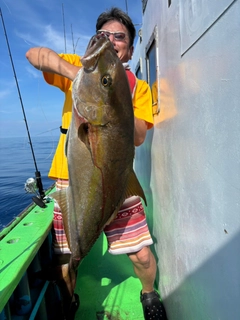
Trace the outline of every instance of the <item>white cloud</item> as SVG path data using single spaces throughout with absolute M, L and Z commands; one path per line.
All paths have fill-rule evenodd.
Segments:
M 49 24 L 45 26 L 38 27 L 38 30 L 32 30 L 30 34 L 29 30 L 27 33 L 16 31 L 16 35 L 31 47 L 37 46 L 46 47 L 50 48 L 59 53 L 65 52 L 65 44 L 64 35 L 61 31 L 54 29 L 52 25 Z M 76 34 L 74 37 L 74 46 L 76 47 L 76 51 L 79 55 L 83 55 L 91 36 L 85 35 Z M 66 44 L 67 52 L 69 53 L 74 52 L 72 39 L 72 35 L 66 33 Z

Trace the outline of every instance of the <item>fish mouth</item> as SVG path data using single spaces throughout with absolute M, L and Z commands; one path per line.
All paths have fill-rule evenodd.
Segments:
M 87 50 L 94 46 L 98 41 L 100 39 L 105 38 L 105 40 L 107 39 L 112 45 L 113 46 L 112 42 L 109 39 L 104 33 L 100 34 L 99 34 L 92 37 L 88 45 Z M 114 49 L 114 50 L 118 55 L 118 50 Z M 87 53 L 86 51 L 85 56 Z
M 85 70 L 89 72 L 93 71 L 96 67 L 99 59 L 101 55 L 107 48 L 112 49 L 117 55 L 117 51 L 113 48 L 113 44 L 105 34 L 99 34 L 93 36 L 90 41 L 85 54 L 81 57 L 81 62 Z
M 87 56 L 88 54 L 88 50 L 97 44 L 100 39 L 104 39 L 105 41 L 110 42 L 109 38 L 103 33 L 100 34 L 97 34 L 93 36 L 92 37 L 90 40 L 89 44 L 88 44 L 86 52 L 84 56 L 83 57 Z
M 80 113 L 75 104 L 74 103 L 73 108 L 74 111 L 76 118 L 77 116 L 78 122 L 82 124 L 82 123 L 87 124 L 89 122 L 87 118 L 86 118 Z
M 104 116 L 99 117 L 98 110 L 99 108 L 95 106 L 97 105 L 91 104 L 86 104 L 86 101 L 82 100 L 81 97 L 76 97 L 78 98 L 74 100 L 73 105 L 73 110 L 78 124 L 87 124 L 90 126 L 100 127 L 104 127 L 108 125 L 109 123 L 109 118 L 107 110 L 105 118 Z M 102 106 L 102 110 L 107 109 L 108 109 L 108 105 L 103 104 Z M 82 111 L 81 113 L 79 109 L 77 106 L 79 105 L 83 106 L 82 107 Z
M 78 119 L 78 123 L 87 125 L 88 126 L 100 127 L 104 127 L 108 125 L 109 124 L 109 120 L 108 116 L 99 118 L 97 112 L 98 108 L 95 107 L 97 106 L 91 105 L 85 106 L 84 110 L 87 112 L 85 114 L 89 116 L 87 117 L 80 113 L 76 105 L 74 103 L 73 107 L 75 114 L 75 115 Z M 81 100 L 80 98 L 77 103 L 84 104 Z M 102 107 L 103 109 L 108 107 L 107 105 L 103 105 Z

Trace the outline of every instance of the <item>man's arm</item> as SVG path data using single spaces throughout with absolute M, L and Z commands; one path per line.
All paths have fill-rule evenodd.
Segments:
M 135 146 L 140 146 L 144 141 L 146 136 L 147 128 L 147 124 L 145 120 L 140 119 L 136 117 L 134 117 L 134 142 Z
M 80 68 L 71 64 L 60 57 L 57 53 L 52 50 L 48 48 L 40 47 L 34 47 L 36 48 L 32 48 L 26 53 L 26 57 L 33 66 L 37 69 L 44 72 L 54 73 L 60 75 L 69 79 L 73 81 L 76 76 L 76 75 Z

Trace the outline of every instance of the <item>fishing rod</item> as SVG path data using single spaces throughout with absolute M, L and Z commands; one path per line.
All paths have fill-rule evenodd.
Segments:
M 65 54 L 67 49 L 66 48 L 66 40 L 65 25 L 64 11 L 64 7 L 62 2 L 62 9 L 63 21 L 63 25 L 64 37 L 65 49 Z
M 32 143 L 28 125 L 26 116 L 19 86 L 15 69 L 12 57 L 9 43 L 4 21 L 2 11 L 0 7 L 0 14 L 4 31 L 6 41 L 10 58 L 11 63 L 17 88 L 20 101 L 24 118 L 25 123 L 27 131 L 28 137 L 29 142 L 35 167 L 36 171 L 35 173 L 36 181 L 36 185 L 39 191 L 39 193 L 40 197 L 34 197 L 32 198 L 35 203 L 41 207 L 46 207 L 45 203 L 43 201 L 44 196 L 45 198 L 45 194 L 43 188 L 40 171 L 38 170 L 35 156 Z M 26 190 L 30 192 L 29 190 L 33 190 L 34 191 L 33 181 L 31 180 L 31 184 L 30 188 L 28 188 L 25 183 Z M 28 179 L 28 180 L 32 179 L 33 178 Z
M 128 13 L 128 4 L 127 0 L 125 0 L 126 10 L 127 15 Z

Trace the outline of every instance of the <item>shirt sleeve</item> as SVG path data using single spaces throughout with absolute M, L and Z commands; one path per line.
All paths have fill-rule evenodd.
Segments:
M 138 79 L 137 78 L 137 83 L 133 100 L 134 114 L 137 118 L 145 120 L 147 124 L 148 129 L 150 129 L 153 127 L 153 123 L 152 104 L 152 97 L 150 88 L 146 81 Z
M 47 83 L 56 87 L 57 87 L 64 92 L 67 92 L 71 85 L 72 81 L 69 79 L 54 73 L 43 72 L 43 74 L 44 78 Z M 79 55 L 74 54 L 59 54 L 59 56 L 68 62 L 74 65 L 78 66 L 82 66 Z

